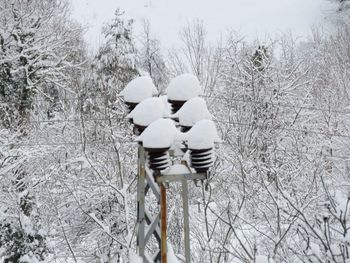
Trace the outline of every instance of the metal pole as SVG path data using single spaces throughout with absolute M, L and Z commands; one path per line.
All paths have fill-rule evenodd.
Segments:
M 167 217 L 167 213 L 166 194 L 166 190 L 163 182 L 160 185 L 160 191 L 161 195 L 160 198 L 161 220 L 161 262 L 163 263 L 167 263 Z
M 189 214 L 188 195 L 188 185 L 187 180 L 182 180 L 182 186 L 183 204 L 184 224 L 184 235 L 185 251 L 185 255 L 186 263 L 190 263 L 191 258 L 190 257 L 190 245 L 189 226 Z
M 139 168 L 138 181 L 138 234 L 137 239 L 138 251 L 138 255 L 142 258 L 144 262 L 146 262 L 145 255 L 145 155 L 143 147 L 139 144 L 138 153 Z

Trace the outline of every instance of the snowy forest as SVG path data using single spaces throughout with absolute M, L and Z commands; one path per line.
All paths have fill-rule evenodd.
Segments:
M 137 144 L 130 124 L 126 118 L 128 110 L 119 94 L 131 80 L 139 76 L 150 76 L 161 96 L 172 78 L 184 73 L 191 73 L 197 77 L 203 90 L 203 96 L 221 138 L 209 179 L 197 184 L 190 183 L 190 230 L 192 262 L 215 263 L 276 262 L 350 262 L 350 0 L 334 0 L 339 8 L 329 15 L 333 31 L 325 33 L 321 28 L 313 28 L 308 40 L 300 41 L 287 33 L 266 41 L 247 41 L 233 30 L 215 41 L 209 40 L 203 23 L 199 20 L 188 22 L 179 33 L 182 45 L 165 51 L 154 34 L 151 23 L 144 21 L 142 34 L 134 34 L 135 21 L 122 10 L 116 9 L 114 19 L 103 27 L 104 40 L 95 55 L 91 53 L 83 37 L 85 28 L 71 18 L 69 1 L 63 0 L 47 1 L 37 0 L 0 0 L 0 263 L 74 262 L 79 263 L 107 263 L 130 262 L 130 256 L 136 253 L 136 214 Z M 183 221 L 179 186 L 173 183 L 168 190 L 168 237 L 178 261 L 183 262 Z

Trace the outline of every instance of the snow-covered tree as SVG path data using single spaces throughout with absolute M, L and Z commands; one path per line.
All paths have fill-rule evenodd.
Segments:
M 165 89 L 166 85 L 168 82 L 168 70 L 164 60 L 160 44 L 160 41 L 153 37 L 152 34 L 149 21 L 145 20 L 143 22 L 143 30 L 141 35 L 138 40 L 139 44 L 138 55 L 138 65 L 142 71 L 147 72 L 154 82 L 160 91 Z
M 97 262 L 102 263 L 129 262 L 129 256 L 135 247 L 136 189 L 137 170 L 136 149 L 130 126 L 125 120 L 126 110 L 118 94 L 129 81 L 140 74 L 149 74 L 162 88 L 169 77 L 190 71 L 199 78 L 204 91 L 203 97 L 206 101 L 222 139 L 216 150 L 217 156 L 208 181 L 190 184 L 191 244 L 193 262 L 333 262 L 349 262 L 349 204 L 349 152 L 350 125 L 349 118 L 350 90 L 349 26 L 346 19 L 348 1 L 340 1 L 339 21 L 330 35 L 324 35 L 314 29 L 312 38 L 300 43 L 288 35 L 263 44 L 257 41 L 249 42 L 233 33 L 214 44 L 208 42 L 203 23 L 196 21 L 187 25 L 180 34 L 183 44 L 181 48 L 173 49 L 165 57 L 158 40 L 153 39 L 148 22 L 144 24 L 144 31 L 135 44 L 132 20 L 124 19 L 124 13 L 117 9 L 115 19 L 103 29 L 105 40 L 95 57 L 89 59 L 85 54 L 81 27 L 69 19 L 66 1 L 17 0 L 0 0 L 0 226 L 0 259 L 6 263 L 63 262 Z M 170 183 L 168 200 L 169 222 L 169 239 L 178 255 L 183 253 L 183 244 L 180 191 L 179 186 Z
M 33 101 L 36 94 L 43 94 L 50 97 L 50 93 L 46 94 L 49 84 L 59 84 L 64 78 L 63 73 L 69 70 L 77 59 L 80 51 L 76 42 L 79 38 L 81 28 L 66 20 L 65 22 L 67 5 L 64 1 L 45 2 L 39 1 L 8 1 L 4 0 L 0 2 L 1 7 L 0 46 L 0 64 L 1 62 L 0 83 L 1 107 L 2 125 L 13 128 L 21 125 L 28 118 L 33 106 Z
M 34 152 L 23 151 L 16 145 L 29 140 L 32 134 L 31 127 L 29 123 L 35 112 L 38 113 L 35 103 L 36 98 L 47 98 L 51 99 L 52 89 L 60 90 L 67 82 L 67 72 L 75 70 L 81 57 L 81 28 L 68 20 L 67 13 L 68 4 L 64 1 L 12 1 L 2 0 L 0 4 L 0 91 L 1 139 L 6 144 L 15 144 L 1 151 L 1 157 L 5 160 L 2 164 L 2 168 L 6 170 L 2 182 L 3 190 L 1 198 L 6 199 L 6 205 L 1 208 L 0 254 L 5 262 L 36 262 L 44 260 L 48 251 L 45 240 L 47 232 L 44 226 L 44 220 L 39 216 L 40 204 L 36 197 L 38 174 L 33 168 L 34 161 L 37 157 Z
M 199 79 L 203 87 L 203 90 L 208 94 L 213 93 L 218 84 L 219 78 L 218 78 L 221 68 L 221 64 L 223 57 L 223 50 L 220 39 L 217 43 L 211 44 L 208 40 L 206 31 L 203 22 L 199 20 L 196 20 L 188 24 L 180 31 L 180 38 L 182 41 L 180 48 L 170 50 L 168 57 L 168 64 L 170 75 L 175 76 L 182 73 L 191 72 Z
M 105 43 L 100 48 L 96 57 L 96 63 L 97 70 L 103 78 L 103 88 L 100 92 L 106 92 L 115 96 L 131 79 L 138 75 L 136 64 L 136 51 L 133 33 L 133 25 L 134 21 L 131 19 L 124 19 L 124 13 L 119 8 L 115 12 L 115 16 L 111 23 L 105 25 L 102 31 Z

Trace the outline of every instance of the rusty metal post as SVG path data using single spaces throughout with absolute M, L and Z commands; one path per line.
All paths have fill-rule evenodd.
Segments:
M 163 263 L 167 263 L 167 212 L 166 193 L 166 189 L 163 182 L 160 185 L 160 191 L 161 195 L 160 200 L 161 202 L 160 206 L 161 212 L 161 262 Z

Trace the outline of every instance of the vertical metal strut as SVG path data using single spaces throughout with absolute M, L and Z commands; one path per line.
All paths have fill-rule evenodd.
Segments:
M 167 210 L 166 193 L 166 189 L 163 182 L 160 184 L 161 198 L 161 244 L 161 257 L 162 263 L 167 263 Z
M 186 263 L 190 263 L 190 241 L 189 222 L 189 213 L 188 194 L 188 184 L 187 180 L 182 180 L 182 190 L 183 206 L 184 226 L 184 235 L 185 251 L 185 255 Z
M 160 216 L 160 212 L 153 214 L 148 210 L 146 204 L 148 199 L 155 199 L 159 207 L 160 193 L 159 188 L 153 177 L 150 170 L 146 166 L 146 158 L 144 148 L 139 144 L 138 151 L 138 172 L 137 195 L 137 222 L 138 226 L 137 233 L 137 253 L 142 258 L 144 263 L 157 263 L 161 262 L 161 254 L 160 250 L 161 246 Z
M 138 150 L 138 173 L 137 196 L 137 218 L 138 228 L 137 241 L 138 255 L 145 260 L 145 238 L 144 240 L 145 234 L 144 236 L 145 228 L 145 156 L 144 152 L 143 147 L 139 145 Z

